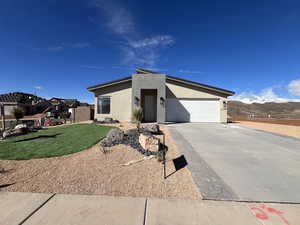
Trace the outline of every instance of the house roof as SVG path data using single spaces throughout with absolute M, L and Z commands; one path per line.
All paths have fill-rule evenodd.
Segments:
M 75 107 L 81 103 L 76 99 L 67 99 L 54 97 L 49 100 L 52 104 L 65 104 L 69 106 L 70 107 Z
M 132 79 L 131 75 L 130 77 L 123 77 L 125 78 L 115 80 L 108 82 L 103 83 L 88 87 L 87 89 L 90 91 L 93 91 L 97 89 L 113 85 L 127 82 L 132 80 Z
M 166 75 L 167 82 L 168 81 L 173 81 L 185 84 L 210 90 L 222 93 L 227 95 L 230 96 L 235 94 L 235 92 L 220 88 L 204 84 L 188 80 L 183 79 L 181 78 L 168 75 Z M 131 75 L 130 77 L 126 77 L 121 79 L 115 80 L 109 82 L 103 83 L 86 88 L 90 91 L 93 91 L 97 89 L 122 83 L 127 82 L 132 80 L 132 79 Z M 160 73 L 145 69 L 138 68 L 136 71 L 137 74 L 160 74 Z
M 30 94 L 26 93 L 18 92 L 12 92 L 14 93 L 2 94 L 0 96 L 0 102 L 13 103 L 28 103 L 32 101 L 37 101 L 43 99 L 41 98 L 40 98 L 35 95 Z

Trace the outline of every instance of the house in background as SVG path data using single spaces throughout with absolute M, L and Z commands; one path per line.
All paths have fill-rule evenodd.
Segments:
M 55 108 L 56 110 L 61 111 L 68 111 L 69 108 L 75 108 L 80 105 L 80 102 L 76 99 L 67 99 L 52 97 L 49 101 Z
M 121 121 L 131 121 L 132 109 L 139 107 L 143 108 L 144 122 L 157 122 L 161 123 L 168 122 L 227 122 L 227 97 L 232 96 L 234 92 L 227 90 L 163 74 L 148 70 L 142 69 L 137 69 L 135 74 L 129 77 L 89 87 L 87 89 L 95 94 L 95 111 L 94 118 L 98 120 L 102 120 L 108 117 Z
M 0 104 L 4 105 L 4 112 L 6 116 L 12 115 L 12 110 L 17 107 L 22 108 L 26 115 L 31 115 L 35 114 L 44 109 L 48 107 L 50 104 L 48 101 L 35 95 L 19 92 L 12 92 L 14 93 L 2 94 L 0 96 Z

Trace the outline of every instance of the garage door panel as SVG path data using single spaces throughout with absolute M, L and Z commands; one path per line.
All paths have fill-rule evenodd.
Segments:
M 220 122 L 220 105 L 218 100 L 198 100 L 200 99 L 191 100 L 177 99 L 167 99 L 167 121 L 174 122 Z

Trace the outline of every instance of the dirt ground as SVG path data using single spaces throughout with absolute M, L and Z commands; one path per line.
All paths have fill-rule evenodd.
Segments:
M 284 135 L 293 137 L 298 138 L 300 139 L 300 126 L 294 126 L 278 124 L 274 124 L 258 122 L 246 121 L 237 121 L 237 122 L 239 125 L 251 128 L 263 130 Z
M 176 147 L 172 142 L 169 132 L 164 128 L 166 135 L 166 143 L 169 148 L 167 155 L 167 175 L 171 175 L 165 180 L 163 176 L 163 165 L 154 158 L 143 161 L 127 166 L 120 165 L 133 160 L 137 160 L 145 157 L 130 147 L 122 145 L 112 147 L 109 152 L 105 154 L 101 151 L 98 144 L 86 150 L 74 154 L 51 158 L 26 160 L 17 161 L 13 160 L 0 160 L 0 165 L 5 171 L 0 172 L 0 191 L 35 192 L 55 193 L 78 194 L 91 194 L 121 196 L 151 197 L 166 198 L 201 199 L 201 196 L 196 186 L 188 169 L 184 168 L 176 172 L 171 160 L 181 155 L 176 151 Z M 122 129 L 130 128 L 132 125 L 121 125 Z M 3 186 L 7 184 L 13 184 L 4 188 Z
M 245 121 L 256 122 L 265 123 L 278 124 L 294 126 L 300 126 L 300 119 L 285 119 L 267 118 L 247 118 L 237 117 L 233 117 L 232 120 L 235 121 Z

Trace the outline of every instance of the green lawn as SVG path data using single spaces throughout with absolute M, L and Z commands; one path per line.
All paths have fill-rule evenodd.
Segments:
M 90 147 L 98 142 L 105 137 L 107 133 L 111 128 L 111 127 L 100 126 L 92 124 L 76 124 L 78 125 L 60 126 L 62 127 L 51 128 L 37 132 L 29 134 L 8 139 L 0 142 L 0 159 L 12 159 L 19 160 L 23 159 L 42 158 L 58 156 L 69 154 L 81 151 Z

